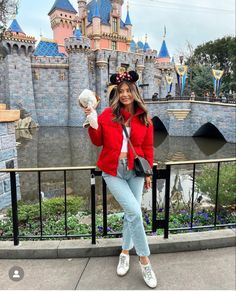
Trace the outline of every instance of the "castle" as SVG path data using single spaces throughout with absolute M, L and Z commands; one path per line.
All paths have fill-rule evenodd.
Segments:
M 77 104 L 78 95 L 86 88 L 93 90 L 101 99 L 99 111 L 108 105 L 107 87 L 109 83 L 110 75 L 116 72 L 120 67 L 137 71 L 140 77 L 138 84 L 144 98 L 149 99 L 157 92 L 161 98 L 166 96 L 166 76 L 173 74 L 175 65 L 171 59 L 164 39 L 158 55 L 156 50 L 150 48 L 146 38 L 145 43 L 140 41 L 136 43 L 132 38 L 132 24 L 128 6 L 125 23 L 122 19 L 122 12 L 123 0 L 93 0 L 89 2 L 85 0 L 78 0 L 78 12 L 68 0 L 56 0 L 48 14 L 53 32 L 53 41 L 42 37 L 36 48 L 36 39 L 25 34 L 15 18 L 4 35 L 0 45 L 0 103 L 5 103 L 10 109 L 19 108 L 30 115 L 35 123 L 40 126 L 81 126 L 84 119 L 84 114 Z M 175 91 L 175 81 L 171 92 Z

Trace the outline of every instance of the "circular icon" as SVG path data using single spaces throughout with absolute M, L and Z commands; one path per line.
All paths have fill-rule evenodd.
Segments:
M 14 281 L 19 281 L 23 279 L 24 275 L 24 271 L 21 267 L 17 266 L 12 266 L 14 267 L 10 268 L 9 272 L 8 275 L 9 273 L 9 278 Z

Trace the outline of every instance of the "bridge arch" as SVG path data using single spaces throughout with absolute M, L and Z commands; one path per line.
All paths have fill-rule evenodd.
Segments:
M 152 118 L 152 120 L 154 128 L 155 131 L 159 131 L 163 132 L 168 133 L 168 132 L 165 125 L 164 124 L 159 117 L 155 116 Z
M 222 140 L 226 141 L 225 137 L 223 135 L 216 126 L 209 122 L 208 122 L 204 124 L 193 134 L 193 137 L 204 137 L 217 138 L 224 139 Z

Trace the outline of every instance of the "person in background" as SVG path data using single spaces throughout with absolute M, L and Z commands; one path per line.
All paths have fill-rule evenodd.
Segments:
M 195 98 L 196 96 L 194 91 L 192 91 L 190 96 L 190 100 L 195 100 Z
M 171 92 L 169 91 L 166 96 L 166 99 L 168 99 L 172 97 Z
M 122 276 L 126 275 L 130 267 L 130 260 L 129 251 L 134 247 L 137 255 L 139 256 L 139 262 L 144 281 L 151 288 L 157 287 L 157 280 L 149 259 L 150 251 L 144 228 L 141 208 L 141 204 L 143 189 L 143 185 L 148 190 L 151 186 L 151 177 L 137 177 L 134 170 L 134 154 L 130 147 L 126 136 L 123 130 L 122 125 L 126 127 L 130 139 L 138 155 L 144 157 L 149 163 L 152 168 L 153 164 L 153 125 L 143 100 L 139 93 L 136 83 L 139 77 L 135 71 L 131 71 L 112 75 L 110 80 L 114 86 L 114 94 L 111 101 L 110 107 L 106 108 L 98 117 L 98 129 L 95 129 L 90 126 L 88 130 L 89 135 L 93 144 L 97 146 L 102 146 L 102 150 L 98 159 L 97 165 L 102 171 L 102 175 L 111 193 L 118 202 L 124 211 L 122 252 L 121 251 L 117 268 L 117 275 Z M 91 113 L 91 107 L 83 110 L 87 116 Z
M 159 97 L 159 95 L 156 91 L 156 93 L 154 93 L 152 97 L 152 101 L 157 101 Z

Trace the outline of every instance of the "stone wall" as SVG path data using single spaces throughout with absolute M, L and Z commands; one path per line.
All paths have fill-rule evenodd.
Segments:
M 33 83 L 35 104 L 37 116 L 38 121 L 40 126 L 68 126 L 68 97 L 69 93 L 68 82 L 68 69 L 63 67 L 61 68 L 48 68 L 40 68 L 34 69 L 37 75 L 33 77 Z
M 110 77 L 121 66 L 137 71 L 140 76 L 140 80 L 136 83 L 139 85 L 145 82 L 149 82 L 149 89 L 146 98 L 151 98 L 152 94 L 159 91 L 155 78 L 161 74 L 160 69 L 155 66 L 156 51 L 151 50 L 147 52 L 140 51 L 136 53 L 130 52 L 113 51 L 108 49 L 98 50 L 90 50 L 90 40 L 85 37 L 78 39 L 73 37 L 65 39 L 65 45 L 68 55 L 64 57 L 42 57 L 32 56 L 33 42 L 26 46 L 18 40 L 15 44 L 13 40 L 10 44 L 11 49 L 8 49 L 9 45 L 4 41 L 6 53 L 0 62 L 4 65 L 0 67 L 0 93 L 0 102 L 8 104 L 11 109 L 16 108 L 23 109 L 27 112 L 32 115 L 33 120 L 41 126 L 82 126 L 84 119 L 84 113 L 77 105 L 77 98 L 84 88 L 88 88 L 94 91 L 101 99 L 98 109 L 100 113 L 108 104 L 107 87 L 110 81 Z M 142 96 L 145 92 L 140 88 Z
M 14 164 L 14 167 L 17 167 L 17 156 L 15 136 L 15 130 L 14 123 L 0 123 L 0 169 L 4 169 L 10 166 L 11 168 Z M 0 172 L 0 194 L 1 206 L 0 210 L 11 204 L 11 199 L 10 176 L 9 174 Z M 19 184 L 19 176 L 18 173 L 16 177 L 17 181 L 17 196 L 19 200 L 21 198 Z
M 223 136 L 227 142 L 236 142 L 236 129 L 235 116 L 236 106 L 232 104 L 216 103 L 193 101 L 164 101 L 160 102 L 147 102 L 147 106 L 152 118 L 158 117 L 165 127 L 167 131 L 170 136 L 192 136 L 203 126 L 209 123 L 215 126 L 220 132 Z
M 6 81 L 7 83 L 6 77 L 7 79 L 6 72 L 6 66 L 5 61 L 4 59 L 0 57 L 0 103 L 4 103 L 5 104 L 7 103 L 6 96 Z
M 13 54 L 7 55 L 6 60 L 6 72 L 8 80 L 7 85 L 7 91 L 9 103 L 11 109 L 24 109 L 31 114 L 33 120 L 37 123 L 37 117 L 35 107 L 33 87 L 32 78 L 31 64 L 31 60 L 29 56 L 21 55 L 16 52 L 11 53 Z

